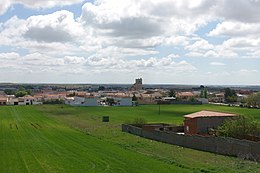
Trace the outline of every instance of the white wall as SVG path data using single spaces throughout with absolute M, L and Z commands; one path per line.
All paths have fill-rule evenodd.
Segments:
M 119 100 L 120 105 L 117 106 L 132 106 L 132 98 L 120 98 L 120 102 Z
M 18 105 L 28 105 L 26 104 L 33 105 L 38 105 L 43 103 L 41 102 L 39 102 L 33 99 L 31 103 L 31 99 L 25 99 L 22 101 L 18 101 L 18 99 L 16 98 L 10 98 L 12 99 L 8 100 L 7 104 L 10 105 L 14 105 L 14 102 L 18 102 Z
M 202 104 L 208 104 L 208 99 L 206 98 L 197 98 L 198 101 L 202 102 Z
M 99 106 L 98 103 L 98 99 L 96 98 L 88 98 L 74 97 L 74 100 L 70 100 L 69 102 L 67 101 L 64 103 L 69 104 L 72 106 Z

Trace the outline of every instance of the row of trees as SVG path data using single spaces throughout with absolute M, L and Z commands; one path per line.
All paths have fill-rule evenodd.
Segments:
M 10 95 L 15 95 L 17 97 L 22 97 L 26 95 L 31 95 L 32 94 L 30 90 L 28 88 L 27 91 L 24 87 L 20 87 L 18 91 L 16 91 L 9 89 L 4 90 L 5 94 Z
M 245 106 L 252 107 L 260 107 L 260 92 L 256 92 L 258 93 L 254 93 L 250 94 L 247 98 L 241 100 L 241 103 L 245 105 Z M 231 88 L 226 88 L 225 91 L 225 101 L 229 103 L 237 102 L 238 98 L 236 93 L 235 90 L 229 89 Z
M 200 98 L 208 98 L 208 92 L 206 88 L 202 90 L 201 90 L 200 94 Z

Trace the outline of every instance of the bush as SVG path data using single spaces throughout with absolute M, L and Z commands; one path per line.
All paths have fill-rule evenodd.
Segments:
M 57 99 L 55 100 L 48 100 L 43 102 L 43 104 L 64 104 L 64 101 L 62 100 Z
M 142 125 L 147 123 L 147 121 L 143 118 L 135 118 L 132 123 L 133 124 L 139 127 L 142 127 Z
M 27 95 L 29 94 L 25 91 L 19 91 L 15 93 L 15 96 L 18 97 L 22 97 L 26 95 Z
M 260 123 L 252 118 L 251 117 L 239 116 L 238 117 L 232 118 L 224 122 L 223 125 L 219 126 L 218 129 L 218 135 L 227 137 L 231 137 L 240 139 L 244 139 L 248 136 L 259 136 L 260 134 Z

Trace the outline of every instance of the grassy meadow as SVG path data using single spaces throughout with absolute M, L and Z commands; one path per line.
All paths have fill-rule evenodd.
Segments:
M 121 132 L 121 124 L 132 121 L 137 117 L 145 118 L 149 122 L 159 122 L 181 124 L 183 120 L 183 115 L 201 110 L 213 110 L 240 114 L 242 115 L 251 116 L 260 121 L 260 110 L 254 109 L 240 108 L 210 105 L 161 105 L 160 115 L 159 116 L 158 105 L 154 105 L 134 107 L 74 107 L 63 105 L 42 105 L 38 106 L 11 106 L 0 107 L 0 172 L 110 172 L 260 172 L 260 164 L 255 162 L 247 161 L 232 157 L 223 156 L 176 146 L 141 138 L 133 135 Z M 110 117 L 110 123 L 102 123 L 101 118 L 105 115 Z

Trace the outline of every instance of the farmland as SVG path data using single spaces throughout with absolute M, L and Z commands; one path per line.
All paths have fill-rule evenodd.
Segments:
M 183 120 L 183 115 L 201 110 L 214 110 L 235 113 L 253 117 L 260 121 L 260 110 L 209 105 L 205 106 L 177 105 L 161 105 L 160 116 L 158 110 L 158 105 L 131 107 L 73 107 L 62 105 L 43 105 L 37 106 L 0 107 L 0 172 L 260 172 L 260 167 L 259 163 L 248 161 L 244 161 L 237 158 L 223 156 L 189 149 L 162 143 L 145 139 L 121 132 L 120 124 L 133 121 L 137 117 L 141 117 L 145 119 L 149 122 L 163 122 L 168 123 L 181 124 Z M 110 123 L 101 123 L 101 116 L 106 115 L 110 117 Z

